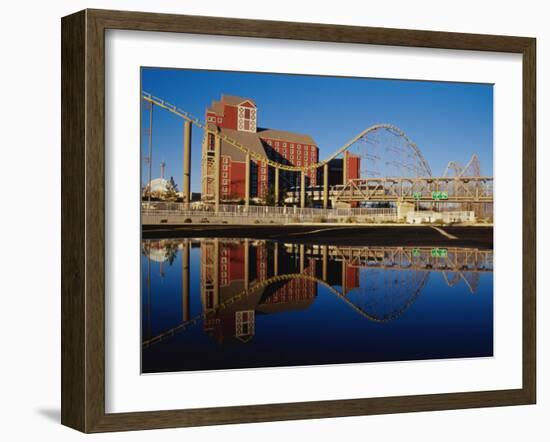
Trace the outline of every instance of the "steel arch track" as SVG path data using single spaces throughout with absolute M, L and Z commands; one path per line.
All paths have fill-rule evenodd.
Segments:
M 225 142 L 231 145 L 245 154 L 249 155 L 252 160 L 261 161 L 271 167 L 293 172 L 304 172 L 322 167 L 341 154 L 348 150 L 358 141 L 364 138 L 370 133 L 381 130 L 387 130 L 398 136 L 402 137 L 417 156 L 429 176 L 433 175 L 429 166 L 417 145 L 399 128 L 390 124 L 377 124 L 369 127 L 358 134 L 322 161 L 306 166 L 291 166 L 277 162 L 250 150 L 241 143 L 223 134 L 217 133 L 215 129 L 209 127 L 209 125 L 204 123 L 189 113 L 174 105 L 149 93 L 142 91 L 142 99 L 152 104 L 160 107 L 193 124 L 202 129 L 207 133 L 211 133 Z
M 278 275 L 262 281 L 257 282 L 254 286 L 247 290 L 243 290 L 229 299 L 219 304 L 216 308 L 221 309 L 226 308 L 257 290 L 267 287 L 277 282 L 294 280 L 296 279 L 312 281 L 320 284 L 325 287 L 334 295 L 361 316 L 371 321 L 378 323 L 384 323 L 389 322 L 398 318 L 415 302 L 425 285 L 428 278 L 426 274 L 420 282 L 419 286 L 415 288 L 413 295 L 409 297 L 406 303 L 392 314 L 381 318 L 362 309 L 349 300 L 344 294 L 323 280 L 317 277 L 305 274 L 297 273 Z M 172 328 L 142 342 L 142 347 L 145 348 L 164 340 L 196 324 L 207 317 L 207 312 L 204 312 L 199 315 Z

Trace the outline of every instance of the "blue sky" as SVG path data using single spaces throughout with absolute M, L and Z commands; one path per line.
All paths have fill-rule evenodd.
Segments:
M 493 152 L 493 85 L 440 82 L 333 77 L 176 69 L 142 68 L 142 89 L 189 112 L 203 121 L 206 108 L 212 100 L 220 98 L 222 94 L 237 95 L 254 99 L 258 107 L 258 126 L 307 133 L 318 142 L 321 160 L 370 125 L 381 123 L 393 124 L 403 130 L 419 147 L 431 168 L 433 175 L 441 175 L 450 159 L 465 164 L 475 152 L 480 158 L 482 174 L 492 175 Z M 166 177 L 173 176 L 181 191 L 183 120 L 157 107 L 154 112 L 153 133 L 153 177 L 159 177 L 161 160 L 166 163 Z M 200 170 L 202 130 L 193 127 L 191 186 L 194 192 L 200 192 Z M 142 108 L 142 128 L 148 127 L 148 113 Z M 147 153 L 147 138 L 143 137 L 141 149 L 142 157 Z M 142 180 L 147 181 L 147 165 L 142 165 Z

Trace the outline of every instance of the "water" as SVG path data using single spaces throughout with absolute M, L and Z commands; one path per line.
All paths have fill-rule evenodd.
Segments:
M 492 251 L 463 248 L 413 247 L 315 246 L 256 240 L 203 238 L 205 239 L 144 240 L 142 246 L 142 373 L 182 371 L 451 358 L 488 357 L 493 355 L 493 294 Z

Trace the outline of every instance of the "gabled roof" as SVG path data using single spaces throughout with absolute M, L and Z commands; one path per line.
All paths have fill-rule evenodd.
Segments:
M 317 144 L 313 138 L 307 134 L 303 134 L 292 132 L 280 130 L 263 128 L 257 128 L 257 133 L 259 137 L 267 139 L 273 139 L 277 140 L 317 146 Z
M 224 105 L 227 104 L 233 106 L 237 106 L 243 103 L 247 102 L 251 104 L 252 106 L 256 107 L 254 100 L 237 96 L 227 95 L 222 95 L 221 101 L 213 100 L 211 106 L 207 110 L 207 112 L 212 112 L 220 116 L 224 116 Z
M 207 112 L 212 112 L 216 114 L 217 115 L 223 116 L 224 112 L 224 108 L 223 104 L 219 101 L 214 100 L 211 105 L 210 108 L 207 109 Z
M 222 95 L 221 101 L 226 104 L 232 105 L 234 106 L 242 104 L 244 102 L 249 102 L 255 106 L 256 106 L 255 101 L 251 99 L 237 96 L 229 95 Z
M 266 158 L 270 157 L 266 151 L 269 147 L 264 145 L 262 138 L 267 138 L 287 141 L 312 145 L 316 145 L 315 141 L 308 135 L 270 129 L 261 129 L 258 133 L 241 131 L 219 127 L 213 124 L 208 124 L 207 127 L 212 131 L 219 129 L 220 133 L 238 142 L 253 152 Z M 239 161 L 244 162 L 247 155 L 229 143 L 222 140 L 221 147 L 221 155 L 226 155 L 231 156 L 234 161 Z

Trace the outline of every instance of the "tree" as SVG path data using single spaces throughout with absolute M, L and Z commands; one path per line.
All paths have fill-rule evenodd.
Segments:
M 174 180 L 173 176 L 171 176 L 167 187 L 175 192 L 179 191 L 178 190 L 178 187 Z
M 269 187 L 265 193 L 265 199 L 266 205 L 271 206 L 272 206 L 276 205 L 275 190 L 274 184 L 270 184 Z
M 265 199 L 266 205 L 271 206 L 276 206 L 274 205 L 280 206 L 284 205 L 284 202 L 287 191 L 286 186 L 282 185 L 279 186 L 279 190 L 278 201 L 276 195 L 275 188 L 274 184 L 270 184 L 270 185 L 265 194 Z
M 166 190 L 164 194 L 164 199 L 168 201 L 176 201 L 178 197 L 177 192 L 177 185 L 174 180 L 172 175 L 166 186 Z

